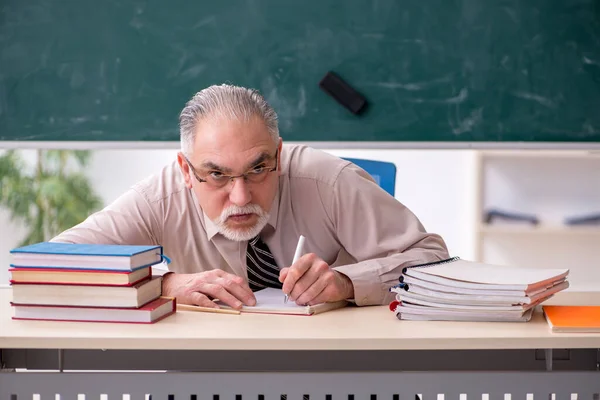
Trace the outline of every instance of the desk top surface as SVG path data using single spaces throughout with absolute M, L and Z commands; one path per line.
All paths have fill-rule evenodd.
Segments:
M 170 350 L 184 349 L 207 350 L 438 350 L 546 348 L 600 348 L 600 334 L 552 334 L 541 312 L 537 311 L 529 323 L 496 323 L 399 321 L 387 307 L 351 307 L 311 316 L 293 316 L 248 314 L 234 315 L 181 311 L 157 323 L 148 325 L 132 324 L 32 321 L 12 320 L 11 289 L 0 289 L 0 348 L 122 349 L 155 349 Z M 600 304 L 600 292 L 574 293 L 562 292 L 545 304 Z

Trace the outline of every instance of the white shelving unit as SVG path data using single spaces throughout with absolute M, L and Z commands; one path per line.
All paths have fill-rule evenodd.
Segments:
M 587 151 L 508 150 L 504 151 L 478 151 L 476 163 L 478 187 L 477 212 L 475 231 L 475 256 L 478 261 L 503 265 L 548 268 L 570 268 L 570 290 L 598 290 L 600 286 L 600 224 L 583 226 L 565 225 L 564 218 L 600 213 L 600 151 Z M 491 209 L 522 214 L 535 215 L 540 222 L 536 225 L 529 223 L 485 223 L 485 213 Z
M 596 235 L 600 236 L 600 227 L 578 226 L 545 225 L 531 226 L 500 226 L 482 223 L 479 229 L 481 234 L 485 234 L 536 235 Z

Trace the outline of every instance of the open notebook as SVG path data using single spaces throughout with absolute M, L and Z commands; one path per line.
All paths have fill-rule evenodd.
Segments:
M 245 313 L 285 314 L 294 315 L 311 315 L 321 313 L 335 309 L 342 308 L 348 304 L 345 300 L 329 303 L 323 303 L 311 306 L 307 305 L 303 306 L 298 305 L 293 302 L 284 303 L 284 293 L 279 289 L 267 288 L 254 293 L 257 303 L 255 306 L 244 306 L 240 312 Z M 223 308 L 227 308 L 227 305 L 219 304 Z

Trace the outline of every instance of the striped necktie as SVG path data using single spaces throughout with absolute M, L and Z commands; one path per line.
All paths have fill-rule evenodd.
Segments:
M 246 257 L 248 277 L 249 286 L 253 292 L 259 290 L 269 287 L 278 288 L 282 288 L 282 285 L 279 281 L 279 269 L 266 243 L 257 236 L 248 242 Z

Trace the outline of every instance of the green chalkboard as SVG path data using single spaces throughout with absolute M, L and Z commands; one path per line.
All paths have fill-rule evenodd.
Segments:
M 600 142 L 600 2 L 596 0 L 304 0 L 179 0 L 1 0 L 0 5 L 0 141 L 29 141 L 178 141 L 178 115 L 185 102 L 199 89 L 212 84 L 227 82 L 259 89 L 279 112 L 281 135 L 289 141 L 548 142 Z M 365 96 L 369 104 L 363 115 L 353 115 L 323 92 L 317 84 L 327 71 L 334 71 Z

